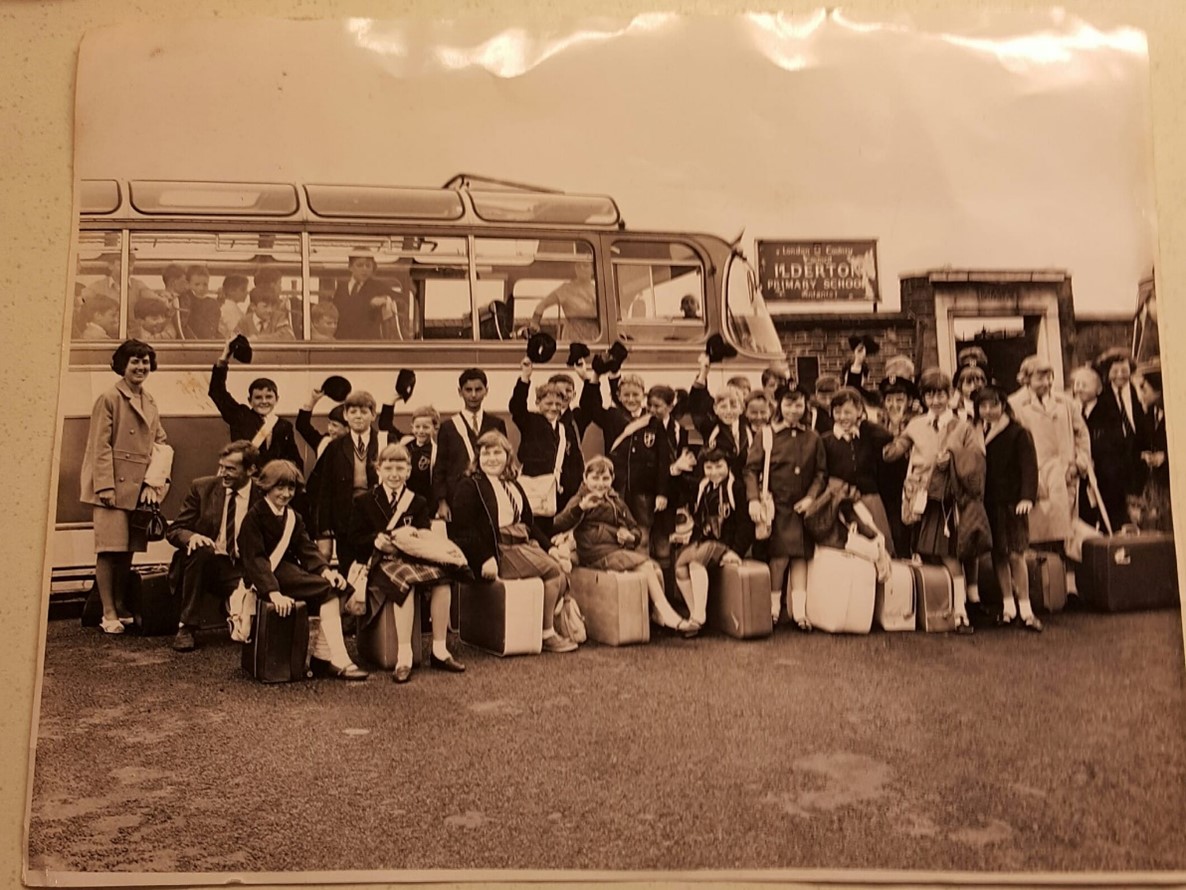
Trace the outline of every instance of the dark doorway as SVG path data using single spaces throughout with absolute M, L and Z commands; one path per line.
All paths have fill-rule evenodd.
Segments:
M 956 339 L 956 354 L 966 347 L 976 345 L 985 351 L 996 383 L 1010 393 L 1019 388 L 1017 376 L 1022 360 L 1037 352 L 1038 331 L 1042 316 L 1030 316 L 958 318 L 954 320 L 954 331 Z

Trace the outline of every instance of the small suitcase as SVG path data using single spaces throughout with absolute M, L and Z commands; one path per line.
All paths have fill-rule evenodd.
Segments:
M 273 604 L 261 599 L 258 603 L 250 642 L 243 644 L 242 668 L 257 680 L 264 683 L 279 683 L 305 679 L 307 675 L 307 660 L 309 645 L 309 624 L 306 603 L 295 601 L 293 610 L 288 617 L 280 617 Z
M 537 578 L 520 580 L 496 580 L 492 582 L 461 582 L 458 591 L 460 614 L 459 634 L 462 641 L 501 656 L 524 654 L 539 654 L 542 650 L 543 598 L 543 581 Z
M 394 613 L 394 604 L 388 600 L 377 615 L 368 623 L 359 618 L 359 627 L 356 638 L 359 657 L 369 664 L 384 670 L 393 670 L 396 665 L 398 650 L 398 637 Z M 414 607 L 412 635 L 413 666 L 418 666 L 422 663 L 423 640 L 421 621 L 421 596 L 417 590 L 409 594 L 413 599 Z
M 570 591 L 583 615 L 588 638 L 598 643 L 614 646 L 650 642 L 649 595 L 645 578 L 633 573 L 601 571 L 585 568 L 575 568 L 570 576 Z
M 813 629 L 834 633 L 868 634 L 871 630 L 875 608 L 876 590 L 876 569 L 872 562 L 837 548 L 817 547 L 814 556 L 808 563 L 806 616 Z
M 756 639 L 770 636 L 773 632 L 770 602 L 770 572 L 768 566 L 752 560 L 745 560 L 739 565 L 718 566 L 710 575 L 709 596 L 706 613 L 709 628 L 737 639 Z
M 1027 572 L 1029 579 L 1029 593 L 1031 604 L 1035 610 L 1048 613 L 1061 611 L 1065 608 L 1067 596 L 1065 565 L 1061 557 L 1054 553 L 1042 551 L 1032 551 L 1026 553 Z
M 884 584 L 879 583 L 876 588 L 874 617 L 878 626 L 884 631 L 915 631 L 917 626 L 915 581 L 911 563 L 895 560 L 891 562 L 890 579 Z
M 911 570 L 914 576 L 919 629 L 929 633 L 954 631 L 956 627 L 954 608 L 954 593 L 953 580 L 947 569 L 943 565 L 920 564 L 911 564 Z
M 174 635 L 178 632 L 181 604 L 179 595 L 174 595 L 169 582 L 169 574 L 166 566 L 137 567 L 131 574 L 125 602 L 134 619 L 133 628 L 137 633 L 146 636 Z
M 1178 607 L 1179 593 L 1173 535 L 1166 533 L 1145 533 L 1136 535 L 1122 534 L 1106 538 L 1085 540 L 1083 544 L 1083 561 L 1076 574 L 1077 587 L 1085 602 L 1093 608 L 1107 612 L 1128 611 Z

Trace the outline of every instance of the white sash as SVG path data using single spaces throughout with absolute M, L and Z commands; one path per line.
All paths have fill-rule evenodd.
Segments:
M 631 436 L 636 432 L 646 427 L 650 422 L 651 416 L 645 413 L 627 425 L 623 431 L 614 441 L 609 451 L 612 453 L 625 440 Z
M 257 607 L 257 595 L 242 579 L 230 598 L 228 612 L 228 623 L 232 640 L 245 643 L 251 640 L 252 626 Z M 273 572 L 277 569 L 290 543 L 295 527 L 296 516 L 293 510 L 286 508 L 285 526 L 280 539 L 269 558 L 270 565 Z
M 357 597 L 365 598 L 368 581 L 370 565 L 369 561 L 359 561 L 352 564 L 347 575 L 347 582 Z M 385 531 L 389 532 L 395 529 L 397 524 L 406 512 L 414 497 L 414 493 L 405 486 L 385 527 Z
M 276 424 L 278 419 L 274 412 L 264 417 L 260 428 L 252 439 L 251 442 L 257 449 L 261 447 L 267 439 L 269 439 Z
M 755 526 L 755 535 L 758 540 L 765 540 L 769 538 L 772 532 L 772 525 L 775 511 L 773 499 L 770 493 L 769 480 L 770 473 L 771 455 L 773 444 L 773 431 L 769 423 L 761 429 L 762 442 L 764 451 L 764 459 L 760 502 L 763 515 L 762 521 Z
M 461 413 L 453 415 L 453 422 L 459 434 L 468 456 L 471 463 L 475 460 L 475 453 L 469 437 L 471 429 L 468 424 L 464 419 Z

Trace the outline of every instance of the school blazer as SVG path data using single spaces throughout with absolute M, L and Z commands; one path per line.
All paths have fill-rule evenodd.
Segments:
M 615 448 L 614 444 L 635 419 L 617 403 L 617 379 L 611 379 L 610 388 L 615 404 L 605 408 L 600 386 L 588 385 L 582 390 L 580 408 L 582 415 L 602 429 L 605 454 L 611 458 L 615 467 L 614 488 L 624 494 L 667 495 L 670 485 L 670 464 L 672 459 L 668 447 L 668 438 L 657 420 L 651 417 L 647 425 L 635 431 Z M 648 417 L 645 408 L 641 417 Z
M 381 326 L 381 310 L 370 305 L 370 300 L 376 297 L 391 297 L 395 294 L 386 284 L 372 277 L 363 283 L 352 297 L 349 292 L 349 280 L 340 282 L 335 292 L 334 303 L 339 312 L 339 322 L 335 337 L 339 340 L 373 340 L 382 339 Z
M 315 467 L 315 484 L 311 485 L 309 493 L 314 503 L 314 513 L 321 530 L 332 530 L 338 534 L 345 534 L 349 527 L 354 496 L 354 436 L 353 432 L 330 442 Z M 366 465 L 367 487 L 371 488 L 378 484 L 378 475 L 374 466 L 378 451 L 378 434 L 372 427 L 367 448 Z
M 745 482 L 740 478 L 733 476 L 726 482 L 730 482 L 735 507 L 721 525 L 720 537 L 715 539 L 743 558 L 754 541 L 754 526 L 749 517 Z M 691 539 L 692 543 L 714 540 L 705 534 L 704 528 L 709 518 L 709 512 L 707 508 L 707 493 L 696 506 L 696 494 L 693 494 L 693 511 L 694 527 Z
M 509 406 L 512 419 L 520 433 L 518 457 L 523 466 L 523 474 L 530 476 L 543 476 L 551 474 L 555 467 L 559 437 L 545 417 L 541 414 L 529 411 L 527 397 L 530 384 L 518 379 L 515 385 Z M 580 487 L 583 476 L 584 462 L 579 439 L 574 439 L 573 423 L 566 424 L 562 414 L 557 423 L 563 426 L 566 438 L 564 455 L 561 466 L 559 499 L 561 504 Z
M 470 457 L 451 417 L 441 423 L 438 435 L 438 447 L 437 460 L 432 477 L 433 496 L 438 503 L 442 500 L 451 505 L 458 484 L 469 468 Z M 506 436 L 505 422 L 484 410 L 480 430 L 481 434 L 491 431 L 497 431 Z M 477 438 L 469 430 L 467 425 L 466 430 L 472 447 L 476 450 Z
M 364 555 L 374 552 L 374 537 L 386 529 L 392 515 L 393 510 L 382 485 L 377 485 L 366 492 L 358 494 L 353 500 L 348 533 L 351 548 L 362 560 Z M 398 521 L 397 526 L 409 526 L 421 529 L 430 529 L 435 510 L 423 495 L 414 494 L 409 506 Z
M 116 508 L 133 511 L 137 506 L 154 443 L 166 443 L 166 434 L 160 422 L 159 411 L 151 394 L 142 388 L 141 405 L 134 404 L 132 390 L 122 378 L 110 389 L 99 397 L 93 406 L 86 447 L 80 471 L 80 498 L 83 503 L 99 505 L 98 492 L 107 489 L 114 490 Z
M 237 541 L 245 583 L 254 588 L 257 594 L 262 597 L 274 591 L 283 592 L 271 568 L 270 559 L 272 553 L 281 540 L 286 519 L 275 515 L 267 502 L 262 497 L 249 510 L 242 523 Z M 303 519 L 289 507 L 286 512 L 293 512 L 296 518 L 293 533 L 281 561 L 295 564 L 309 573 L 319 575 L 327 568 L 327 564 L 314 543 L 308 537 Z
M 263 418 L 248 406 L 237 401 L 228 392 L 226 386 L 229 367 L 217 363 L 213 366 L 208 392 L 209 396 L 217 407 L 222 418 L 229 428 L 231 441 L 243 439 L 252 440 L 263 424 Z M 293 424 L 286 419 L 278 417 L 272 433 L 270 446 L 260 448 L 260 467 L 274 459 L 290 460 L 303 473 L 303 462 L 295 440 Z
M 179 549 L 185 548 L 196 533 L 216 540 L 221 530 L 223 507 L 228 493 L 218 476 L 207 476 L 194 479 L 178 515 L 169 525 L 165 539 L 173 546 Z M 253 483 L 248 494 L 249 509 L 257 503 L 264 495 Z
M 983 499 L 986 504 L 1013 505 L 1022 500 L 1037 501 L 1038 473 L 1036 452 L 1032 436 L 1024 426 L 1012 420 L 1001 430 L 992 429 L 986 439 L 986 480 Z
M 705 450 L 709 447 L 710 439 L 716 429 L 715 447 L 723 451 L 730 456 L 729 464 L 736 474 L 740 474 L 753 441 L 754 436 L 743 415 L 738 419 L 739 441 L 735 441 L 730 429 L 724 426 L 715 413 L 714 400 L 705 385 L 696 382 L 689 391 L 688 407 L 695 427 L 702 434 Z
M 464 476 L 457 486 L 452 504 L 454 521 L 449 524 L 448 531 L 451 538 L 463 551 L 475 576 L 479 578 L 482 565 L 490 558 L 500 559 L 500 551 L 497 536 L 497 502 L 492 485 L 484 473 Z M 531 536 L 546 553 L 551 547 L 551 542 L 535 527 L 534 518 L 525 493 L 517 481 L 511 484 L 517 489 L 523 504 L 520 522 L 525 524 Z

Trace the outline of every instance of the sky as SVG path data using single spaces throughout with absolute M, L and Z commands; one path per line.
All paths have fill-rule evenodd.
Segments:
M 438 186 L 462 171 L 574 191 L 611 194 L 630 228 L 706 232 L 741 240 L 752 259 L 755 239 L 876 239 L 883 306 L 897 308 L 899 275 L 934 268 L 1066 269 L 1071 274 L 1078 313 L 1131 315 L 1139 282 L 1155 265 L 1156 238 L 1147 57 L 1142 33 L 1125 27 L 1101 30 L 1065 14 L 960 17 L 926 24 L 856 18 L 835 11 L 808 15 L 686 18 L 662 14 L 530 28 L 487 19 L 445 22 L 321 21 L 223 21 L 121 26 L 88 34 L 79 56 L 75 165 L 79 177 L 289 181 Z

